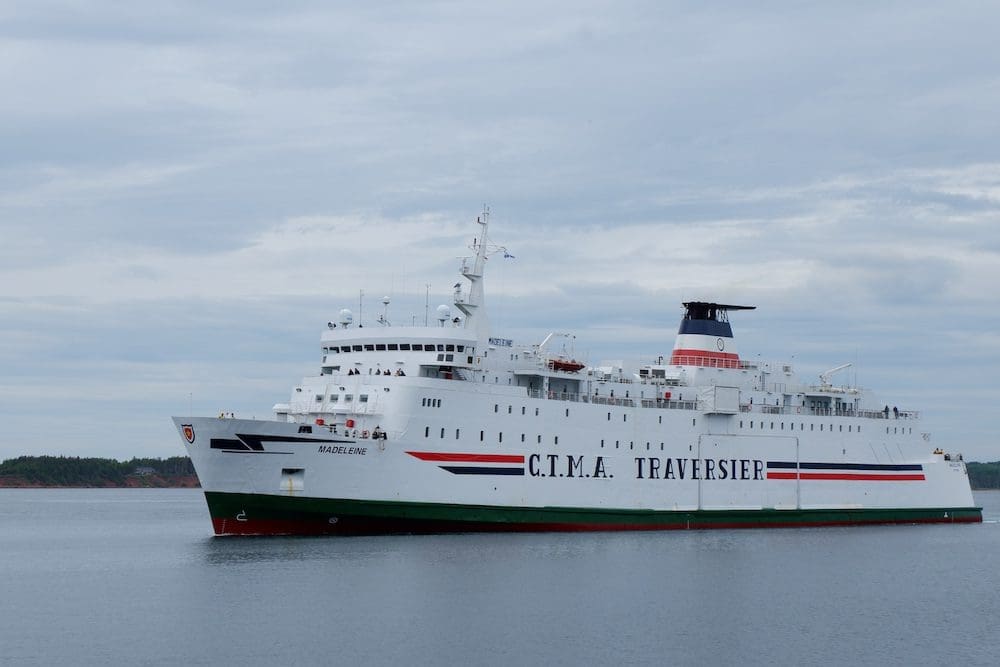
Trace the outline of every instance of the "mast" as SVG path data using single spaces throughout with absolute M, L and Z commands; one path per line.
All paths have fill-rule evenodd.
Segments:
M 460 295 L 456 295 L 455 305 L 465 316 L 464 328 L 474 330 L 481 344 L 488 338 L 490 330 L 488 317 L 485 311 L 484 285 L 483 280 L 485 264 L 488 257 L 487 242 L 489 209 L 485 206 L 483 213 L 476 219 L 481 227 L 478 239 L 474 239 L 470 247 L 476 254 L 471 258 L 463 258 L 460 272 L 470 283 L 468 296 L 464 298 Z

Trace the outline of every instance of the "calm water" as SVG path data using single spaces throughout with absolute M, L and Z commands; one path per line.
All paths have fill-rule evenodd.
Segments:
M 0 490 L 0 664 L 462 664 L 998 664 L 1000 652 L 1000 574 L 1000 492 L 978 493 L 986 521 L 983 525 L 840 528 L 673 533 L 420 536 L 368 538 L 306 538 L 214 539 L 200 492 L 191 490 Z

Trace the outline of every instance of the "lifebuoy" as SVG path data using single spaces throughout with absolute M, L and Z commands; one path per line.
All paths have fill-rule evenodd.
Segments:
M 347 419 L 345 422 L 345 426 L 348 428 L 353 428 L 356 422 L 352 419 Z

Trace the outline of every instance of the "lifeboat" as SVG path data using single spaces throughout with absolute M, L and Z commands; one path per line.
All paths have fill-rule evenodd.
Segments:
M 552 371 L 569 372 L 577 372 L 584 368 L 585 364 L 584 364 L 572 359 L 563 359 L 549 359 L 547 365 Z

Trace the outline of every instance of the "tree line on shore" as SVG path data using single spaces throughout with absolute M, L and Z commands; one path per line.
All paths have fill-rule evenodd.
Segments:
M 111 487 L 118 486 L 129 486 L 130 479 L 154 476 L 168 480 L 193 477 L 195 473 L 189 457 L 183 456 L 164 458 L 136 458 L 126 461 L 118 461 L 113 459 L 54 456 L 23 456 L 3 461 L 0 465 L 0 486 L 5 479 L 33 486 Z
M 102 458 L 89 458 L 54 456 L 22 456 L 0 462 L 0 483 L 5 478 L 36 486 L 128 486 L 129 479 L 153 475 L 169 480 L 194 477 L 195 473 L 189 457 L 181 456 L 166 458 L 136 458 L 126 461 Z M 967 466 L 972 489 L 1000 489 L 1000 461 L 986 463 L 968 462 Z

